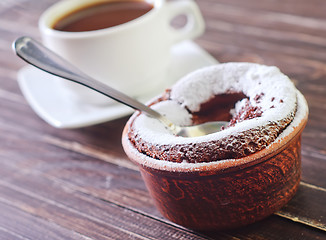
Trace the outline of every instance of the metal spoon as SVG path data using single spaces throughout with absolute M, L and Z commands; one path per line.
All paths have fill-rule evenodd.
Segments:
M 222 126 L 226 126 L 227 122 L 222 121 L 212 122 L 208 122 L 203 124 L 192 126 L 183 127 L 175 125 L 167 118 L 156 111 L 136 100 L 102 83 L 90 77 L 46 47 L 29 37 L 20 37 L 13 43 L 13 47 L 16 53 L 20 58 L 40 69 L 60 77 L 80 84 L 92 89 L 105 95 L 136 110 L 138 110 L 146 113 L 150 116 L 159 120 L 174 134 L 178 136 L 189 137 L 201 136 L 220 131 Z

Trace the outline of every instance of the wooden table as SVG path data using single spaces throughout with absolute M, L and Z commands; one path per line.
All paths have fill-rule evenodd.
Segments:
M 195 232 L 174 224 L 164 219 L 155 208 L 142 180 L 138 168 L 128 160 L 122 149 L 120 141 L 121 133 L 127 117 L 98 125 L 77 129 L 57 129 L 49 125 L 36 115 L 22 95 L 16 80 L 17 70 L 26 65 L 12 53 L 11 44 L 14 39 L 25 34 L 40 40 L 37 24 L 38 16 L 56 0 L 39 1 L 33 0 L 2 0 L 0 4 L 0 155 L 0 239 L 258 239 L 326 239 L 326 56 L 326 0 L 261 0 L 197 0 L 205 19 L 208 30 L 196 42 L 221 62 L 236 61 L 246 61 L 278 66 L 281 70 L 292 78 L 298 88 L 305 96 L 309 104 L 310 110 L 309 122 L 303 134 L 302 145 L 302 180 L 299 191 L 291 202 L 280 211 L 264 220 L 243 228 L 221 232 Z

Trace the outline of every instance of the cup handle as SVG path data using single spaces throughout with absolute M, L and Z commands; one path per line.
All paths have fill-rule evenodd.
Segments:
M 165 6 L 166 13 L 168 16 L 168 22 L 171 33 L 172 39 L 172 44 L 185 40 L 194 38 L 201 35 L 204 31 L 205 27 L 204 21 L 198 6 L 193 0 L 180 0 L 173 2 L 167 2 Z M 185 15 L 187 18 L 187 23 L 181 29 L 177 29 L 170 25 L 172 19 L 180 15 Z

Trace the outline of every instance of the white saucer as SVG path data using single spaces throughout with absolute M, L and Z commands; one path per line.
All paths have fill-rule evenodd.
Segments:
M 114 103 L 105 107 L 87 104 L 84 104 L 71 98 L 66 93 L 62 87 L 56 83 L 58 78 L 29 65 L 21 69 L 18 73 L 18 82 L 23 94 L 35 112 L 48 123 L 53 126 L 59 128 L 76 128 L 88 126 L 104 122 L 122 117 L 132 113 L 132 109 L 119 103 Z M 172 58 L 168 72 L 167 80 L 170 80 L 170 86 L 183 76 L 190 72 L 202 67 L 219 63 L 215 59 L 204 50 L 192 41 L 187 41 L 176 45 L 172 49 Z M 145 102 L 159 94 L 155 93 L 143 97 L 140 101 Z M 165 90 L 163 88 L 161 92 Z

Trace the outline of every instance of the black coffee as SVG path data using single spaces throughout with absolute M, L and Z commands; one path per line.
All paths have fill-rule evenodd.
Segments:
M 153 8 L 152 4 L 142 1 L 109 1 L 107 2 L 102 2 L 87 6 L 70 13 L 60 19 L 54 24 L 52 28 L 58 30 L 62 31 L 75 32 L 79 32 L 97 30 L 107 28 L 125 23 L 137 18 L 147 13 Z

